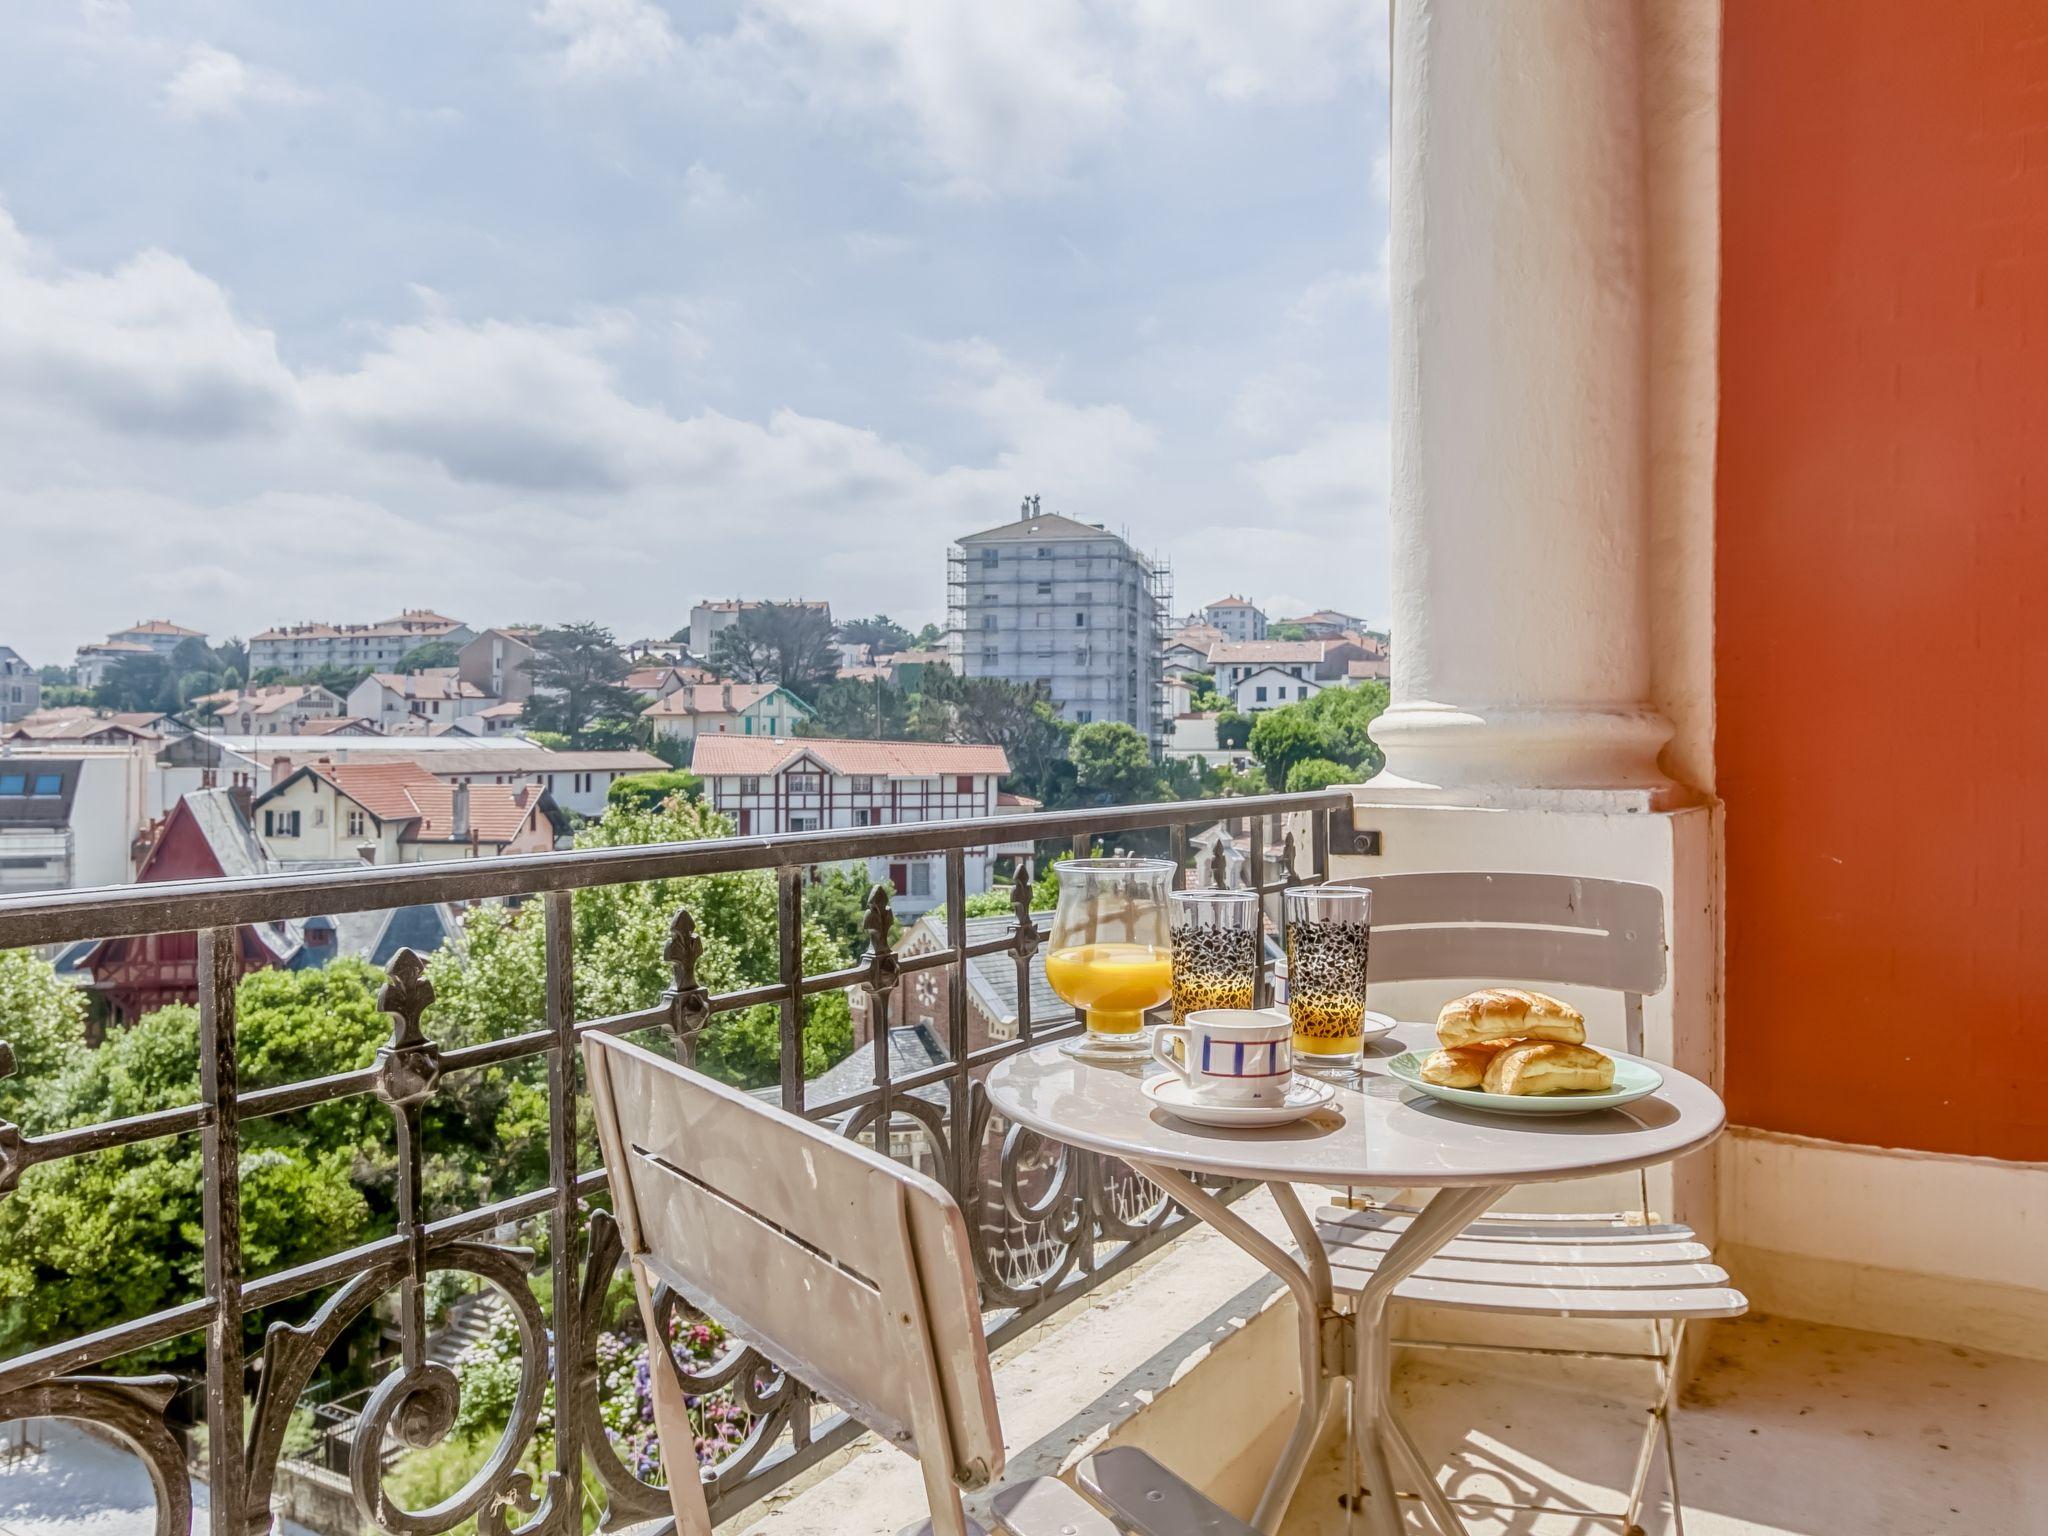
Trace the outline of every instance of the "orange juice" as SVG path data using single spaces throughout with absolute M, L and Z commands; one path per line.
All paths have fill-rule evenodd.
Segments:
M 1141 1028 L 1143 1011 L 1164 1002 L 1172 992 L 1171 950 L 1139 943 L 1097 943 L 1050 951 L 1045 962 L 1048 982 L 1059 995 L 1086 1012 L 1090 1032 L 1100 1034 L 1133 1034 Z

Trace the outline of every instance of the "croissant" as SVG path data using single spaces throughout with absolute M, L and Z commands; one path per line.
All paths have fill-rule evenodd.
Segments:
M 1469 994 L 1446 1005 L 1440 1012 L 1436 1031 L 1441 1046 L 1458 1047 L 1498 1040 L 1529 1039 L 1581 1043 L 1586 1039 L 1583 1014 L 1555 997 L 1523 989 L 1489 988 Z
M 1418 1068 L 1423 1081 L 1439 1086 L 1463 1089 L 1477 1089 L 1481 1086 L 1487 1066 L 1500 1051 L 1513 1042 L 1493 1041 L 1472 1045 L 1439 1049 L 1426 1058 Z
M 1483 1091 L 1505 1095 L 1543 1095 L 1567 1092 L 1609 1090 L 1614 1082 L 1614 1061 L 1602 1052 L 1582 1044 L 1524 1040 L 1497 1052 L 1484 1071 Z

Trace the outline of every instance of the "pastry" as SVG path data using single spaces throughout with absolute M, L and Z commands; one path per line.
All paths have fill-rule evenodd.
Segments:
M 1614 1079 L 1614 1061 L 1603 1053 L 1586 1045 L 1552 1041 L 1524 1040 L 1499 1051 L 1486 1068 L 1483 1079 L 1484 1092 L 1507 1095 L 1539 1095 L 1612 1089 Z
M 1487 1067 L 1496 1055 L 1511 1042 L 1501 1041 L 1439 1049 L 1426 1058 L 1419 1067 L 1419 1074 L 1424 1081 L 1439 1086 L 1463 1089 L 1476 1089 L 1480 1087 Z
M 1491 988 L 1475 991 L 1443 1007 L 1436 1028 L 1440 1046 L 1459 1047 L 1497 1040 L 1520 1039 L 1581 1043 L 1586 1039 L 1583 1014 L 1552 996 L 1520 989 Z

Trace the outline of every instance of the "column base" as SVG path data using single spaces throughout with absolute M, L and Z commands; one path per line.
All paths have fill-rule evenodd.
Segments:
M 1391 794 L 1409 803 L 1518 805 L 1554 809 L 1643 810 L 1665 808 L 1690 798 L 1658 769 L 1657 754 L 1672 734 L 1672 725 L 1654 710 L 1604 707 L 1529 709 L 1408 702 L 1396 704 L 1373 722 L 1369 732 L 1386 754 L 1386 768 L 1368 784 L 1373 795 Z

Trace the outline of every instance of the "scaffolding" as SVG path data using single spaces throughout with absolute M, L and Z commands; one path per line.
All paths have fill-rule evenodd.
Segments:
M 957 672 L 1043 686 L 1054 705 L 1071 721 L 1124 720 L 1158 745 L 1168 727 L 1163 659 L 1173 593 L 1171 567 L 1134 549 L 1126 532 L 1066 518 L 1031 516 L 966 538 L 949 549 L 947 571 L 947 643 Z

